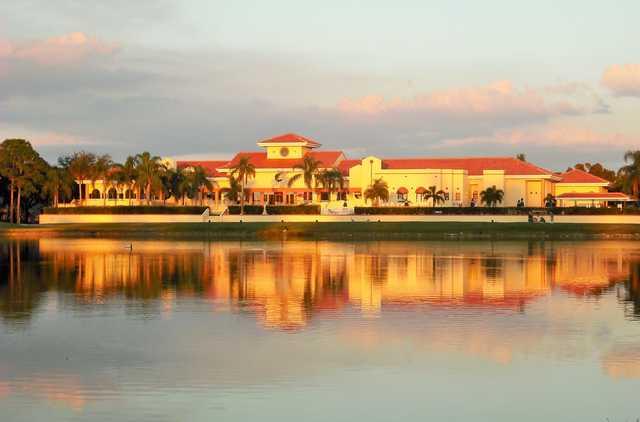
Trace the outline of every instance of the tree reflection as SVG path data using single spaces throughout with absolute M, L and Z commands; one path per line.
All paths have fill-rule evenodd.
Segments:
M 93 239 L 85 240 L 42 239 L 38 241 L 7 241 L 0 244 L 0 314 L 4 321 L 27 321 L 41 305 L 43 293 L 56 292 L 60 294 L 46 296 L 63 307 L 72 307 L 90 312 L 105 303 L 123 306 L 126 312 L 157 316 L 176 305 L 176 298 L 192 297 L 209 299 L 213 308 L 225 305 L 225 309 L 255 316 L 264 326 L 289 330 L 303 328 L 314 318 L 326 312 L 335 312 L 347 306 L 360 310 L 364 315 L 379 314 L 386 307 L 444 306 L 500 308 L 523 312 L 529 302 L 542 295 L 553 294 L 555 288 L 575 296 L 598 296 L 620 282 L 635 317 L 640 316 L 640 262 L 628 259 L 635 245 L 631 243 L 616 247 L 587 243 L 501 242 L 378 242 L 366 243 L 292 242 L 265 243 L 255 242 L 137 242 L 131 251 L 121 241 Z

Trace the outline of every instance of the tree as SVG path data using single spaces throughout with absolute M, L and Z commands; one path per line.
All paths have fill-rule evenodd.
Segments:
M 52 167 L 47 171 L 43 186 L 43 192 L 49 196 L 53 207 L 57 208 L 59 204 L 61 195 L 66 198 L 71 196 L 72 192 L 71 186 L 73 182 L 69 174 L 65 169 L 58 167 Z
M 94 165 L 96 161 L 96 157 L 93 153 L 89 153 L 84 151 L 80 151 L 72 154 L 72 155 L 60 158 L 59 163 L 62 167 L 66 168 L 73 178 L 75 182 L 79 185 L 79 199 L 82 206 L 87 196 L 85 182 L 91 179 Z
M 150 205 L 151 196 L 154 189 L 159 189 L 162 185 L 161 174 L 167 168 L 162 164 L 160 156 L 151 156 L 151 154 L 146 151 L 135 156 L 137 181 L 139 185 L 145 189 L 145 196 L 147 205 Z
M 522 153 L 518 153 L 516 156 L 517 159 L 524 162 L 526 161 L 526 154 Z
M 229 178 L 229 190 L 226 192 L 225 197 L 230 201 L 238 203 L 238 198 L 242 190 L 241 184 L 239 183 L 237 179 L 231 176 Z
M 245 190 L 246 184 L 248 179 L 255 177 L 255 167 L 250 161 L 250 157 L 246 156 L 242 156 L 239 160 L 237 164 L 231 168 L 231 176 L 235 178 L 240 183 L 241 189 L 240 202 L 241 200 L 241 216 L 244 212 L 245 194 Z
M 108 154 L 104 154 L 106 155 L 97 156 L 95 161 L 92 167 L 90 179 L 91 177 L 92 188 L 95 188 L 95 182 L 101 179 L 103 187 L 103 206 L 106 206 L 107 190 L 111 182 L 112 170 L 114 164 L 111 158 Z
M 39 185 L 44 179 L 44 174 L 49 166 L 33 148 L 29 142 L 23 139 L 6 139 L 0 146 L 0 176 L 6 177 L 9 181 L 10 185 L 9 189 L 10 199 L 9 211 L 10 217 L 10 222 L 20 223 L 22 211 L 21 206 L 21 200 L 24 194 L 33 195 L 39 194 Z
M 423 194 L 424 199 L 426 200 L 431 199 L 432 201 L 432 207 L 434 207 L 439 204 L 445 202 L 445 197 L 446 193 L 442 190 L 436 190 L 436 186 L 430 186 L 427 191 Z
M 481 201 L 491 208 L 502 202 L 504 195 L 504 191 L 500 189 L 497 189 L 495 185 L 486 189 L 480 193 Z
M 136 158 L 129 155 L 125 161 L 119 168 L 118 170 L 121 174 L 124 183 L 127 188 L 128 196 L 126 193 L 124 198 L 129 200 L 129 205 L 133 204 L 132 203 L 133 193 L 134 189 L 138 176 Z
M 196 166 L 192 168 L 190 176 L 192 186 L 195 191 L 199 192 L 200 200 L 200 205 L 203 205 L 204 193 L 206 191 L 212 191 L 214 187 L 214 182 L 208 179 L 204 168 L 200 166 Z
M 630 193 L 637 198 L 640 191 L 640 150 L 632 151 L 630 150 L 625 153 L 624 158 L 626 165 L 620 168 L 619 172 L 622 182 L 622 186 L 625 192 Z
M 344 189 L 345 181 L 344 177 L 338 169 L 333 168 L 323 170 L 316 174 L 316 185 L 329 192 L 329 200 L 331 200 L 330 196 L 332 192 L 341 191 Z
M 381 178 L 374 180 L 372 185 L 367 188 L 364 193 L 364 197 L 365 201 L 370 199 L 374 204 L 374 206 L 379 206 L 379 201 L 381 200 L 385 202 L 389 201 L 389 192 L 387 183 Z
M 612 170 L 605 168 L 602 164 L 598 163 L 593 164 L 588 162 L 583 163 L 578 163 L 573 167 L 576 169 L 581 170 L 598 177 L 602 178 L 611 182 L 616 182 L 616 172 Z M 571 171 L 571 168 L 567 169 Z
M 302 177 L 307 188 L 312 189 L 314 176 L 316 176 L 322 163 L 311 155 L 307 154 L 303 158 L 302 162 L 293 166 L 294 170 L 295 169 L 301 170 L 301 172 L 294 175 L 289 179 L 288 186 L 291 187 L 298 180 Z

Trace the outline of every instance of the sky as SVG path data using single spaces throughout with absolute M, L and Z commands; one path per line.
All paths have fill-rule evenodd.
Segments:
M 473 156 L 526 154 L 530 161 L 558 171 L 579 162 L 600 162 L 617 169 L 626 150 L 640 148 L 640 44 L 634 41 L 640 39 L 640 1 L 428 1 L 312 1 L 116 0 L 23 0 L 0 3 L 0 138 L 27 138 L 50 162 L 77 149 L 109 154 L 118 160 L 146 149 L 157 155 L 190 158 L 224 158 L 238 151 L 255 150 L 256 141 L 292 131 L 319 141 L 325 149 L 341 149 L 352 159 L 371 154 L 382 156 Z

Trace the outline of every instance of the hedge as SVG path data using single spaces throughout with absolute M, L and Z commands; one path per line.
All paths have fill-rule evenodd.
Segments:
M 283 205 L 279 206 L 267 205 L 267 214 L 272 215 L 287 215 L 285 214 L 294 215 L 294 214 L 301 215 L 301 214 L 308 215 L 320 215 L 320 205 Z M 244 214 L 251 215 L 259 215 L 263 214 L 263 205 L 244 205 Z M 228 208 L 230 214 L 239 215 L 241 206 L 237 205 L 230 205 Z
M 204 213 L 207 208 L 202 206 L 109 206 L 105 207 L 99 206 L 84 206 L 80 207 L 48 208 L 43 209 L 43 214 L 188 214 L 192 215 L 195 214 L 200 215 Z
M 640 215 L 640 209 L 636 207 L 626 207 L 621 209 L 615 208 L 598 208 L 576 207 L 550 208 L 528 208 L 506 207 L 416 207 L 404 206 L 402 207 L 355 207 L 354 211 L 356 215 L 432 215 L 436 214 L 455 215 L 526 215 L 530 212 L 545 212 L 559 215 Z

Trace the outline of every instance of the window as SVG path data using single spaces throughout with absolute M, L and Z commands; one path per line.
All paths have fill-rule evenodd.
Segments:
M 399 193 L 401 192 L 397 193 L 397 201 L 400 202 L 406 202 L 408 198 L 406 197 L 408 196 L 407 193 Z
M 91 193 L 89 197 L 91 199 L 100 199 L 101 197 L 101 195 L 99 191 L 100 190 L 94 189 Z
M 283 202 L 283 193 L 281 192 L 276 192 L 274 195 L 275 203 L 278 204 L 282 204 Z
M 321 192 L 320 197 L 321 195 L 320 200 L 323 201 L 329 201 L 329 192 Z
M 287 157 L 289 154 L 289 149 L 286 147 L 282 147 L 280 150 L 280 155 L 283 157 Z
M 345 201 L 347 200 L 347 193 L 343 191 L 342 192 L 338 192 L 337 197 L 338 200 Z

